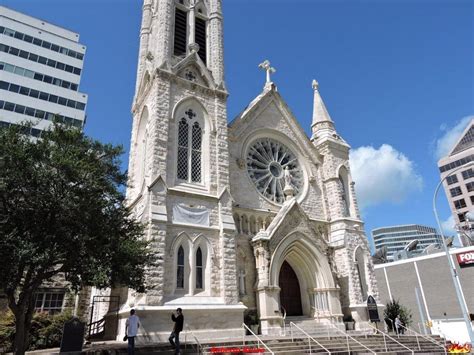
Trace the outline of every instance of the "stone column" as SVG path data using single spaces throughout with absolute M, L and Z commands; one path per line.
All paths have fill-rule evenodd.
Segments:
M 211 0 L 210 5 L 208 30 L 209 46 L 209 61 L 208 66 L 212 72 L 212 74 L 217 85 L 222 88 L 225 88 L 224 77 L 223 33 L 223 28 L 222 5 L 221 0 Z
M 192 0 L 191 3 L 188 14 L 188 43 L 189 45 L 187 49 L 187 53 L 188 55 L 190 51 L 192 51 L 193 46 L 192 48 L 191 44 L 195 45 L 195 5 L 194 0 Z
M 254 254 L 256 262 L 257 276 L 257 304 L 262 334 L 268 334 L 281 335 L 282 319 L 280 311 L 280 307 L 279 298 L 280 288 L 272 284 L 270 277 L 270 253 L 268 247 L 268 241 L 262 238 L 266 238 L 266 232 L 262 231 L 256 235 L 253 242 Z
M 135 97 L 138 93 L 139 87 L 142 77 L 143 69 L 145 65 L 146 57 L 148 49 L 148 44 L 150 31 L 151 27 L 152 11 L 152 7 L 151 0 L 144 0 L 142 20 L 140 34 L 140 40 L 139 55 L 137 73 L 136 82 Z

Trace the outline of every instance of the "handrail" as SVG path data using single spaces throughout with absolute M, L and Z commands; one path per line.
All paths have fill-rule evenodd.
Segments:
M 409 348 L 392 337 L 384 332 L 373 326 L 367 323 L 368 326 L 373 329 L 377 331 L 375 332 L 379 332 L 383 335 L 384 339 L 385 346 L 387 353 L 388 351 L 386 343 L 385 338 L 386 337 L 387 337 L 411 352 L 411 354 L 414 354 L 414 350 L 413 350 Z
M 418 336 L 419 336 L 424 339 L 429 341 L 442 348 L 444 348 L 443 349 L 446 355 L 446 346 L 443 346 L 445 345 L 439 343 L 430 337 L 417 332 L 402 325 L 401 326 L 401 327 L 410 332 L 414 333 L 417 338 L 418 346 L 419 346 L 419 350 L 421 350 L 420 347 L 418 340 Z
M 99 334 L 103 331 L 104 331 L 105 319 L 105 317 L 104 317 L 87 325 L 88 329 L 88 336 L 89 338 L 94 335 Z
M 185 324 L 185 330 L 186 328 L 185 337 L 185 349 L 187 344 L 187 343 L 186 339 L 188 331 L 194 339 L 197 345 L 198 354 L 204 353 L 201 345 L 198 339 L 194 333 L 193 333 L 188 324 Z
M 291 332 L 292 336 L 292 342 L 293 340 L 293 333 L 291 329 L 292 329 L 291 327 L 293 326 L 295 327 L 308 337 L 308 340 L 310 346 L 310 339 L 312 340 L 319 346 L 323 349 L 329 354 L 331 354 L 331 352 L 325 347 L 317 341 L 310 335 L 305 331 L 298 326 L 293 322 L 290 322 L 290 327 Z M 310 354 L 312 353 L 311 350 L 311 345 L 310 348 Z
M 255 333 L 244 323 L 242 323 L 243 328 L 248 330 L 257 340 L 260 343 L 268 350 L 268 352 L 274 355 L 274 353 Z M 245 331 L 244 334 L 244 344 L 243 344 L 245 347 Z
M 331 323 L 328 323 L 331 327 L 335 329 L 339 332 L 346 336 L 346 340 L 348 347 L 348 348 L 350 348 L 349 345 L 348 338 L 351 338 L 352 340 L 360 345 L 366 349 L 370 352 L 374 354 L 376 354 L 376 352 L 375 352 L 362 343 L 345 332 L 341 330 Z

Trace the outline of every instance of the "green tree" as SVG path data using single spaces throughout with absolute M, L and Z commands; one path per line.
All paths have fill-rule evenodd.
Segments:
M 35 140 L 23 134 L 24 130 L 18 126 L 0 129 L 0 160 L 3 166 L 0 170 L 0 287 L 7 297 L 9 306 L 15 317 L 15 352 L 22 355 L 28 348 L 30 331 L 34 309 L 34 298 L 36 290 L 46 281 L 59 275 L 65 278 L 73 291 L 85 286 L 108 287 L 115 285 L 125 285 L 142 292 L 145 288 L 145 269 L 155 262 L 148 243 L 143 237 L 143 226 L 132 219 L 130 212 L 124 205 L 124 191 L 127 175 L 121 171 L 119 165 L 123 147 L 104 144 L 85 136 L 81 131 L 56 125 L 51 130 L 43 133 L 41 139 Z
M 409 327 L 412 322 L 412 315 L 410 310 L 404 306 L 400 304 L 399 300 L 392 300 L 386 304 L 384 311 L 384 319 L 391 319 L 387 323 L 390 330 L 392 330 L 395 319 L 399 314 L 400 319 L 403 323 L 405 327 Z

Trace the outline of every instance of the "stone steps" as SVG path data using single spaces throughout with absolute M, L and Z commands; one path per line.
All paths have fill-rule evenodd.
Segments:
M 381 335 L 370 335 L 366 336 L 354 336 L 362 345 L 351 339 L 347 340 L 344 336 L 328 338 L 320 338 L 316 339 L 320 344 L 326 348 L 333 354 L 348 354 L 347 343 L 349 343 L 349 347 L 351 354 L 361 354 L 370 353 L 363 345 L 364 345 L 379 354 L 406 354 L 408 350 L 391 339 L 386 338 L 387 350 L 385 344 Z M 309 349 L 308 340 L 300 337 L 292 339 L 288 337 L 281 337 L 273 339 L 267 340 L 264 342 L 274 353 L 281 354 L 298 354 L 309 353 Z M 418 348 L 418 344 L 415 337 L 404 336 L 396 340 L 418 353 L 428 353 L 432 354 L 439 353 L 444 353 L 442 348 L 424 339 L 419 339 L 421 351 Z M 213 346 L 225 349 L 242 348 L 242 341 L 235 341 L 233 342 L 221 342 L 218 344 L 213 344 Z M 325 353 L 327 352 L 311 340 L 311 353 Z M 211 346 L 204 344 L 203 349 L 205 354 L 211 354 Z M 257 341 L 245 343 L 249 347 L 258 347 Z

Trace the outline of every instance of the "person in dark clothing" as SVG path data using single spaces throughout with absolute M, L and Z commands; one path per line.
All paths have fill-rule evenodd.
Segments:
M 180 350 L 179 333 L 182 331 L 183 327 L 184 317 L 182 313 L 182 309 L 181 308 L 177 308 L 176 312 L 173 312 L 171 316 L 172 321 L 175 322 L 174 325 L 173 330 L 170 335 L 169 340 L 170 344 L 174 347 L 175 347 L 175 352 L 176 354 L 180 354 Z

